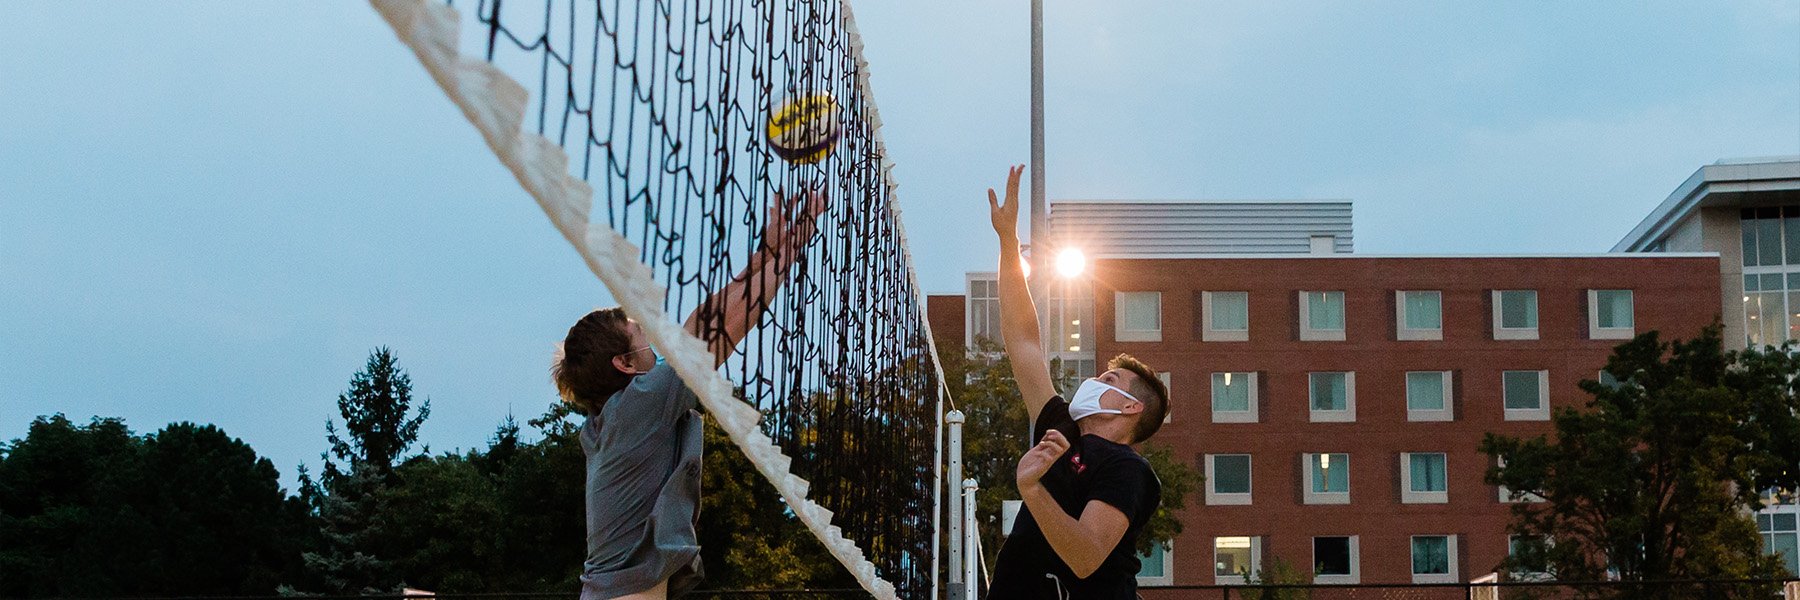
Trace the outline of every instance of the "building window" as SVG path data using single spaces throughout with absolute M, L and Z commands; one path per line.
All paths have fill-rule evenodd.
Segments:
M 1454 408 L 1451 401 L 1453 389 L 1452 385 L 1453 377 L 1451 371 L 1415 371 L 1406 373 L 1407 420 L 1416 422 L 1454 421 Z
M 1249 577 L 1256 576 L 1260 573 L 1261 538 L 1252 536 L 1239 536 L 1235 537 L 1215 537 L 1215 578 L 1214 585 L 1243 585 Z
M 1631 339 L 1634 335 L 1633 294 L 1632 290 L 1588 290 L 1589 314 L 1589 339 Z
M 1554 544 L 1553 540 L 1547 536 L 1508 535 L 1508 556 L 1514 558 L 1525 557 L 1529 558 L 1530 562 L 1545 563 L 1545 554 Z M 1521 581 L 1542 581 L 1550 578 L 1550 574 L 1546 571 L 1533 568 L 1518 567 L 1511 575 L 1514 580 Z
M 1310 384 L 1310 422 L 1355 422 L 1355 396 L 1354 387 L 1355 381 L 1353 372 L 1314 372 L 1309 374 Z
M 1097 364 L 1096 360 L 1091 358 L 1073 358 L 1068 353 L 1051 359 L 1052 369 L 1052 376 L 1057 379 L 1058 389 L 1070 392 L 1078 388 L 1081 383 L 1087 379 L 1098 375 Z
M 1538 321 L 1538 293 L 1534 290 L 1497 290 L 1493 292 L 1494 310 L 1494 340 L 1539 340 Z
M 978 348 L 980 339 L 998 343 L 1002 342 L 1001 333 L 1000 306 L 997 281 L 985 275 L 971 274 L 968 284 L 967 314 L 968 323 L 966 344 L 968 348 Z
M 1800 573 L 1800 545 L 1797 545 L 1796 535 L 1796 514 L 1791 512 L 1765 513 L 1756 515 L 1763 542 L 1763 547 L 1766 554 L 1782 556 L 1789 573 Z
M 1800 206 L 1748 208 L 1741 210 L 1741 225 L 1743 245 L 1743 267 L 1767 267 L 1800 264 Z
M 1154 342 L 1161 341 L 1161 292 L 1115 292 L 1117 330 L 1115 336 L 1118 342 Z
M 1396 291 L 1397 340 L 1442 340 L 1441 291 Z
M 1353 584 L 1360 583 L 1358 536 L 1313 537 L 1314 582 L 1322 584 Z
M 1458 583 L 1458 577 L 1455 558 L 1457 553 L 1455 536 L 1441 535 L 1420 535 L 1411 537 L 1412 555 L 1412 582 L 1416 584 L 1435 583 Z
M 1304 291 L 1299 293 L 1300 305 L 1300 340 L 1305 341 L 1345 341 L 1344 291 Z
M 1205 291 L 1201 293 L 1202 317 L 1202 342 L 1249 341 L 1248 323 L 1248 292 Z
M 1245 454 L 1206 455 L 1205 472 L 1208 490 L 1205 504 L 1212 505 L 1251 505 L 1251 455 Z
M 1348 454 L 1342 453 L 1303 454 L 1303 459 L 1306 464 L 1303 501 L 1307 504 L 1346 504 L 1350 503 L 1348 477 L 1349 473 Z
M 1744 299 L 1746 344 L 1752 348 L 1767 345 L 1779 345 L 1786 341 L 1800 338 L 1800 273 L 1762 273 L 1744 275 Z
M 1546 500 L 1535 493 L 1523 491 L 1513 491 L 1505 486 L 1496 486 L 1498 494 L 1498 501 L 1503 503 L 1526 502 L 1543 502 Z M 1496 461 L 1497 466 L 1503 469 L 1505 465 L 1504 459 L 1497 458 Z
M 1164 413 L 1162 422 L 1166 424 L 1172 422 L 1172 416 L 1175 408 L 1173 399 L 1175 394 L 1171 381 L 1172 376 L 1170 372 L 1156 372 L 1157 376 L 1163 385 L 1165 390 L 1168 390 L 1168 397 L 1164 399 Z
M 1138 555 L 1140 563 L 1140 569 L 1136 576 L 1138 584 L 1144 586 L 1167 586 L 1173 584 L 1172 553 L 1172 540 L 1163 544 L 1153 544 L 1149 553 Z
M 1446 453 L 1402 453 L 1401 458 L 1402 479 L 1405 483 L 1402 495 L 1402 502 L 1409 504 L 1434 503 L 1447 503 Z
M 1548 421 L 1550 414 L 1548 399 L 1547 371 L 1503 371 L 1504 420 L 1527 421 Z
M 1213 373 L 1211 386 L 1213 423 L 1254 423 L 1258 421 L 1259 414 L 1256 372 L 1227 372 L 1225 373 Z
M 1075 278 L 1053 282 L 1046 287 L 1046 297 L 1043 303 L 1045 319 L 1045 327 L 1043 333 L 1048 341 L 1044 350 L 1052 355 L 1061 354 L 1066 360 L 1077 355 L 1091 358 L 1095 342 L 1093 334 L 1093 289 L 1086 278 Z

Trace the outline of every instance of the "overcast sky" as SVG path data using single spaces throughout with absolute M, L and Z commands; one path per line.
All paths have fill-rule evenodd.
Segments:
M 546 373 L 552 345 L 583 312 L 607 302 L 604 290 L 375 12 L 359 0 L 164 2 L 9 0 L 0 27 L 0 439 L 20 438 L 35 415 L 117 416 L 142 433 L 182 420 L 217 424 L 274 460 L 289 486 L 297 463 L 316 463 L 335 398 L 375 346 L 391 346 L 434 411 L 421 434 L 434 451 L 480 446 L 506 414 L 534 417 L 555 398 Z M 1582 2 L 1046 1 L 1048 193 L 1052 199 L 1352 199 L 1359 253 L 1604 252 L 1699 166 L 1724 158 L 1800 154 L 1800 3 L 1793 0 Z M 958 292 L 963 271 L 993 268 L 983 191 L 1028 157 L 1028 0 L 855 0 L 918 268 L 927 292 Z

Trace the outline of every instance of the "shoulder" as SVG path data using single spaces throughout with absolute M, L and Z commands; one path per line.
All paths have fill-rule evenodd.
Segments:
M 1039 413 L 1037 419 L 1033 424 L 1033 438 L 1032 443 L 1036 444 L 1036 438 L 1041 438 L 1049 429 L 1056 429 L 1063 430 L 1067 433 L 1075 430 L 1075 424 L 1069 412 L 1069 404 L 1061 395 L 1051 396 Z

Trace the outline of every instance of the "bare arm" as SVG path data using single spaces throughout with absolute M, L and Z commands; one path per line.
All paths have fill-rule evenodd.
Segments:
M 786 275 L 817 233 L 816 218 L 826 209 L 826 203 L 817 193 L 809 194 L 804 207 L 790 207 L 785 197 L 778 193 L 770 209 L 761 249 L 751 259 L 743 272 L 697 307 L 684 324 L 690 333 L 703 339 L 707 329 L 719 334 L 708 342 L 715 359 L 715 367 L 722 365 L 767 309 L 775 294 L 786 281 Z
M 1129 518 L 1115 507 L 1098 500 L 1090 500 L 1084 507 L 1079 519 L 1070 517 L 1040 483 L 1041 476 L 1070 445 L 1061 433 L 1053 429 L 1021 459 L 1016 476 L 1016 481 L 1022 498 L 1050 546 L 1078 578 L 1086 578 L 1098 569 L 1123 537 L 1129 525 Z
M 1035 423 L 1043 407 L 1056 392 L 1040 339 L 1039 324 L 1022 266 L 1017 232 L 1019 179 L 1024 167 L 1016 166 L 1010 169 L 1004 203 L 1000 202 L 993 189 L 988 189 L 993 227 L 999 237 L 999 291 L 1001 310 L 1003 343 L 1013 368 L 1015 381 L 1026 404 L 1031 422 Z

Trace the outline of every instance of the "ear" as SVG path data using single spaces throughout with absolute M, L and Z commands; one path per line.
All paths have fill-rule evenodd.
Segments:
M 620 372 L 630 374 L 635 373 L 635 369 L 625 360 L 625 355 L 619 355 L 611 358 L 611 365 Z

